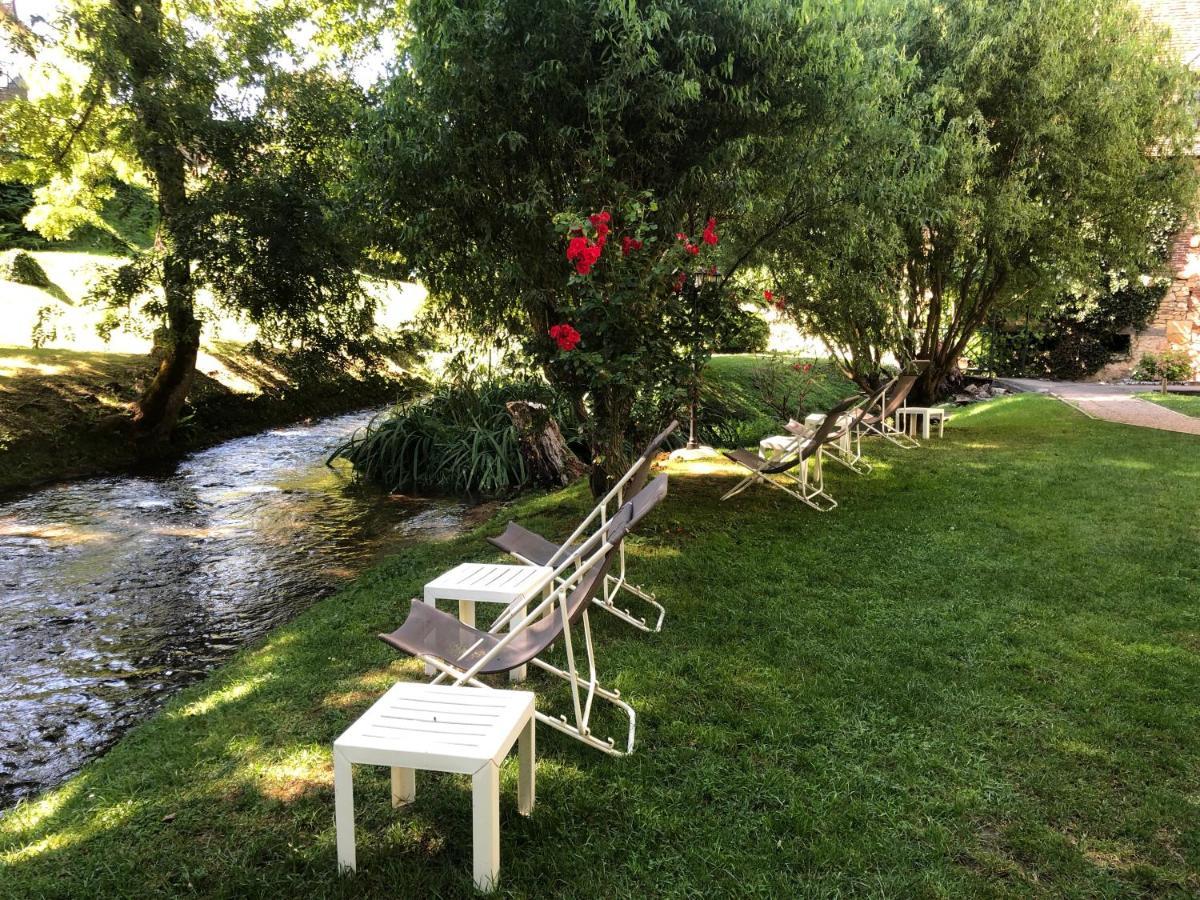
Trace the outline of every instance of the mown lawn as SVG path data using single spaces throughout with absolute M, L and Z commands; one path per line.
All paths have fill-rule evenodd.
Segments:
M 1164 394 L 1159 392 L 1137 394 L 1141 398 L 1192 417 L 1200 417 L 1200 395 Z
M 715 499 L 736 475 L 718 462 L 672 468 L 671 496 L 629 548 L 633 572 L 669 606 L 665 631 L 646 637 L 596 612 L 600 665 L 640 713 L 637 754 L 611 760 L 545 728 L 539 733 L 538 804 L 532 820 L 517 816 L 515 760 L 502 772 L 502 893 L 514 896 L 1049 896 L 1194 895 L 1200 891 L 1200 556 L 1200 455 L 1196 438 L 1088 420 L 1053 400 L 1026 394 L 959 411 L 942 440 L 913 451 L 873 446 L 874 474 L 862 478 L 830 466 L 829 483 L 843 507 L 824 516 L 761 488 L 725 505 Z M 465 778 L 420 776 L 415 806 L 393 812 L 383 770 L 363 769 L 358 779 L 359 875 L 336 878 L 329 744 L 391 681 L 419 673 L 372 636 L 395 626 L 422 583 L 458 560 L 492 558 L 482 536 L 501 528 L 500 517 L 472 535 L 393 558 L 185 694 L 66 786 L 0 819 L 0 895 L 7 897 L 278 896 L 470 896 L 470 800 Z M 528 499 L 505 511 L 561 534 L 588 503 L 578 487 L 557 495 Z

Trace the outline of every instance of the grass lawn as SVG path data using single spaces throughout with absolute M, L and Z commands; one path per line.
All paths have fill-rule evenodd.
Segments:
M 1195 417 L 1200 417 L 1200 395 L 1164 394 L 1160 392 L 1138 393 L 1139 398 L 1156 403 L 1167 408 L 1183 414 Z
M 774 491 L 756 489 L 725 505 L 715 499 L 737 476 L 718 461 L 672 468 L 671 496 L 630 545 L 632 575 L 657 591 L 670 612 L 662 634 L 644 636 L 596 612 L 601 671 L 639 711 L 638 750 L 630 759 L 608 759 L 546 728 L 539 733 L 538 804 L 532 820 L 517 816 L 515 759 L 502 772 L 502 893 L 514 896 L 1107 896 L 1200 893 L 1200 556 L 1200 446 L 1194 437 L 1090 421 L 1052 399 L 1025 394 L 959 411 L 940 440 L 913 451 L 873 446 L 874 474 L 861 478 L 831 465 L 826 479 L 843 507 L 824 517 Z M 384 769 L 363 768 L 357 780 L 359 874 L 336 878 L 330 744 L 396 678 L 419 678 L 419 668 L 373 638 L 396 625 L 419 586 L 457 560 L 494 558 L 482 536 L 500 530 L 499 518 L 473 534 L 396 556 L 185 693 L 67 785 L 0 818 L 0 897 L 207 896 L 401 897 L 471 895 L 469 782 L 461 777 L 422 775 L 414 807 L 392 811 Z M 579 487 L 522 501 L 504 512 L 561 535 L 588 504 Z
M 233 344 L 217 342 L 203 348 L 183 421 L 167 447 L 142 448 L 110 424 L 125 413 L 153 376 L 155 361 L 147 354 L 105 353 L 63 349 L 29 349 L 0 345 L 0 495 L 50 480 L 118 469 L 159 456 L 171 456 L 225 439 L 314 416 L 327 415 L 394 401 L 407 390 L 397 371 L 386 378 L 352 373 L 303 381 L 288 369 L 288 358 L 262 359 Z

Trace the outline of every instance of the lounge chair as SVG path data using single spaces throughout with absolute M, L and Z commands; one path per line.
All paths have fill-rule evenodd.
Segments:
M 502 534 L 488 538 L 489 542 L 528 565 L 559 567 L 564 562 L 577 559 L 581 552 L 581 538 L 591 529 L 599 530 L 605 528 L 609 506 L 620 506 L 624 501 L 624 493 L 630 485 L 638 487 L 648 476 L 655 454 L 680 423 L 672 421 L 669 426 L 653 438 L 637 459 L 564 542 L 557 544 L 515 522 L 509 522 Z M 660 632 L 666 612 L 653 593 L 627 581 L 624 542 L 619 547 L 615 571 L 606 574 L 602 592 L 595 602 L 597 606 L 639 629 L 648 632 Z M 657 612 L 653 626 L 630 610 L 616 605 L 615 598 L 622 589 L 650 605 Z
M 440 672 L 433 682 L 488 688 L 480 677 L 506 673 L 525 665 L 534 665 L 567 682 L 571 689 L 573 718 L 534 711 L 538 720 L 603 752 L 618 756 L 633 752 L 636 718 L 633 708 L 621 698 L 619 692 L 599 685 L 588 609 L 619 556 L 619 547 L 625 535 L 667 495 L 667 475 L 655 478 L 610 518 L 603 529 L 583 541 L 582 557 L 576 562 L 566 561 L 560 567 L 552 590 L 524 619 L 514 619 L 517 609 L 505 609 L 486 632 L 464 624 L 451 615 L 413 598 L 407 619 L 398 630 L 379 636 L 382 641 L 435 667 Z M 605 699 L 626 714 L 629 723 L 625 750 L 618 749 L 615 740 L 595 737 L 589 726 L 594 698 Z M 587 663 L 586 678 L 576 668 L 572 627 L 582 627 Z M 552 664 L 542 656 L 561 639 L 566 659 L 566 669 Z M 513 629 L 501 632 L 511 621 Z
M 836 508 L 838 504 L 824 489 L 822 459 L 825 448 L 852 425 L 838 426 L 839 418 L 862 402 L 861 395 L 854 395 L 841 401 L 830 410 L 815 431 L 807 437 L 797 436 L 796 443 L 776 459 L 766 459 L 750 451 L 742 450 L 726 451 L 724 455 L 747 470 L 748 474 L 737 484 L 722 496 L 721 500 L 731 499 L 758 481 L 779 489 L 819 511 L 826 512 Z M 810 460 L 814 470 L 810 479 L 808 469 Z
M 872 403 L 864 405 L 864 411 L 857 419 L 854 426 L 859 436 L 877 435 L 904 449 L 913 449 L 921 446 L 918 441 L 895 426 L 893 419 L 897 410 L 901 408 L 919 377 L 915 374 L 906 374 L 898 377 L 878 392 L 879 398 Z

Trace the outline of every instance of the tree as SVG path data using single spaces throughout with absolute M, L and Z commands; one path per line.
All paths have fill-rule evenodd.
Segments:
M 288 3 L 231 2 L 212 4 L 189 0 L 69 0 L 56 26 L 58 40 L 48 44 L 26 36 L 23 49 L 32 56 L 29 100 L 9 103 L 0 113 L 4 149 L 0 177 L 37 186 L 27 224 L 49 238 L 65 238 L 84 224 L 106 229 L 99 209 L 118 181 L 150 187 L 159 209 L 155 246 L 106 278 L 99 289 L 114 306 L 137 304 L 160 324 L 155 347 L 161 356 L 153 379 L 133 410 L 132 423 L 138 435 L 159 439 L 171 431 L 192 384 L 202 331 L 195 303 L 197 288 L 209 287 L 220 304 L 247 316 L 265 335 L 290 341 L 319 338 L 325 346 L 349 347 L 369 328 L 372 305 L 354 273 L 359 249 L 337 212 L 336 189 L 344 174 L 344 134 L 362 102 L 343 81 L 301 65 L 291 37 L 303 23 L 298 6 Z
M 796 4 L 770 0 L 655 0 L 634 4 L 612 0 L 415 0 L 409 6 L 411 34 L 377 105 L 363 145 L 365 197 L 380 254 L 423 282 L 443 319 L 477 334 L 516 334 L 536 358 L 554 358 L 548 331 L 573 304 L 554 217 L 559 213 L 619 210 L 636 197 L 654 197 L 657 227 L 699 235 L 709 217 L 717 217 L 726 236 L 715 263 L 726 280 L 753 263 L 775 234 L 808 216 L 839 142 L 836 113 L 862 61 L 849 31 L 839 28 L 827 4 Z M 624 465 L 619 443 L 658 424 L 638 417 L 626 400 L 607 403 L 588 380 L 570 376 L 562 366 L 547 366 L 547 375 L 573 399 L 581 419 L 598 418 L 594 488 Z M 637 319 L 595 335 L 600 353 L 623 357 Z M 778 160 L 795 160 L 789 185 L 780 178 Z
M 1148 25 L 1131 4 L 1104 0 L 1037 0 L 997 3 L 980 0 L 915 0 L 875 7 L 885 31 L 898 35 L 905 55 L 899 62 L 882 154 L 873 130 L 847 147 L 848 179 L 837 210 L 845 227 L 797 238 L 776 257 L 776 276 L 795 304 L 796 315 L 831 342 L 849 350 L 856 378 L 872 381 L 887 351 L 903 363 L 918 357 L 932 361 L 916 391 L 927 401 L 935 395 L 980 327 L 995 314 L 1063 294 L 1080 281 L 1091 281 L 1102 268 L 1125 269 L 1143 253 L 1147 236 L 1164 207 L 1179 215 L 1195 198 L 1195 177 L 1188 154 L 1196 137 L 1195 81 L 1171 55 L 1163 35 Z

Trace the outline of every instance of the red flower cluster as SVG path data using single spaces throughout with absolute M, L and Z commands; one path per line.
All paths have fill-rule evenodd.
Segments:
M 551 326 L 549 330 L 549 335 L 556 343 L 560 351 L 564 352 L 568 352 L 574 349 L 580 341 L 581 335 L 572 325 L 565 323 Z
M 566 254 L 567 260 L 575 263 L 576 272 L 581 275 L 588 275 L 602 254 L 610 229 L 611 216 L 606 210 L 589 216 L 589 220 L 597 232 L 594 242 L 581 235 L 570 238 Z
M 768 305 L 773 306 L 776 310 L 781 311 L 785 310 L 786 303 L 785 298 L 781 296 L 776 298 L 773 292 L 769 290 L 763 290 L 763 296 Z
M 684 244 L 684 248 L 687 253 L 693 256 L 698 255 L 699 251 L 699 246 L 692 243 L 687 235 L 681 232 L 676 234 L 676 238 Z
M 626 257 L 634 250 L 639 250 L 643 248 L 643 241 L 625 236 L 622 239 L 622 256 Z
M 686 282 L 687 273 L 681 269 L 677 274 L 674 281 L 672 289 L 674 293 L 681 293 Z
M 716 226 L 716 219 L 711 217 L 708 220 L 702 236 L 703 243 L 710 245 L 714 245 L 718 244 L 719 238 L 715 230 Z
M 813 367 L 813 363 L 795 363 L 792 367 L 794 371 L 807 373 L 811 371 Z

